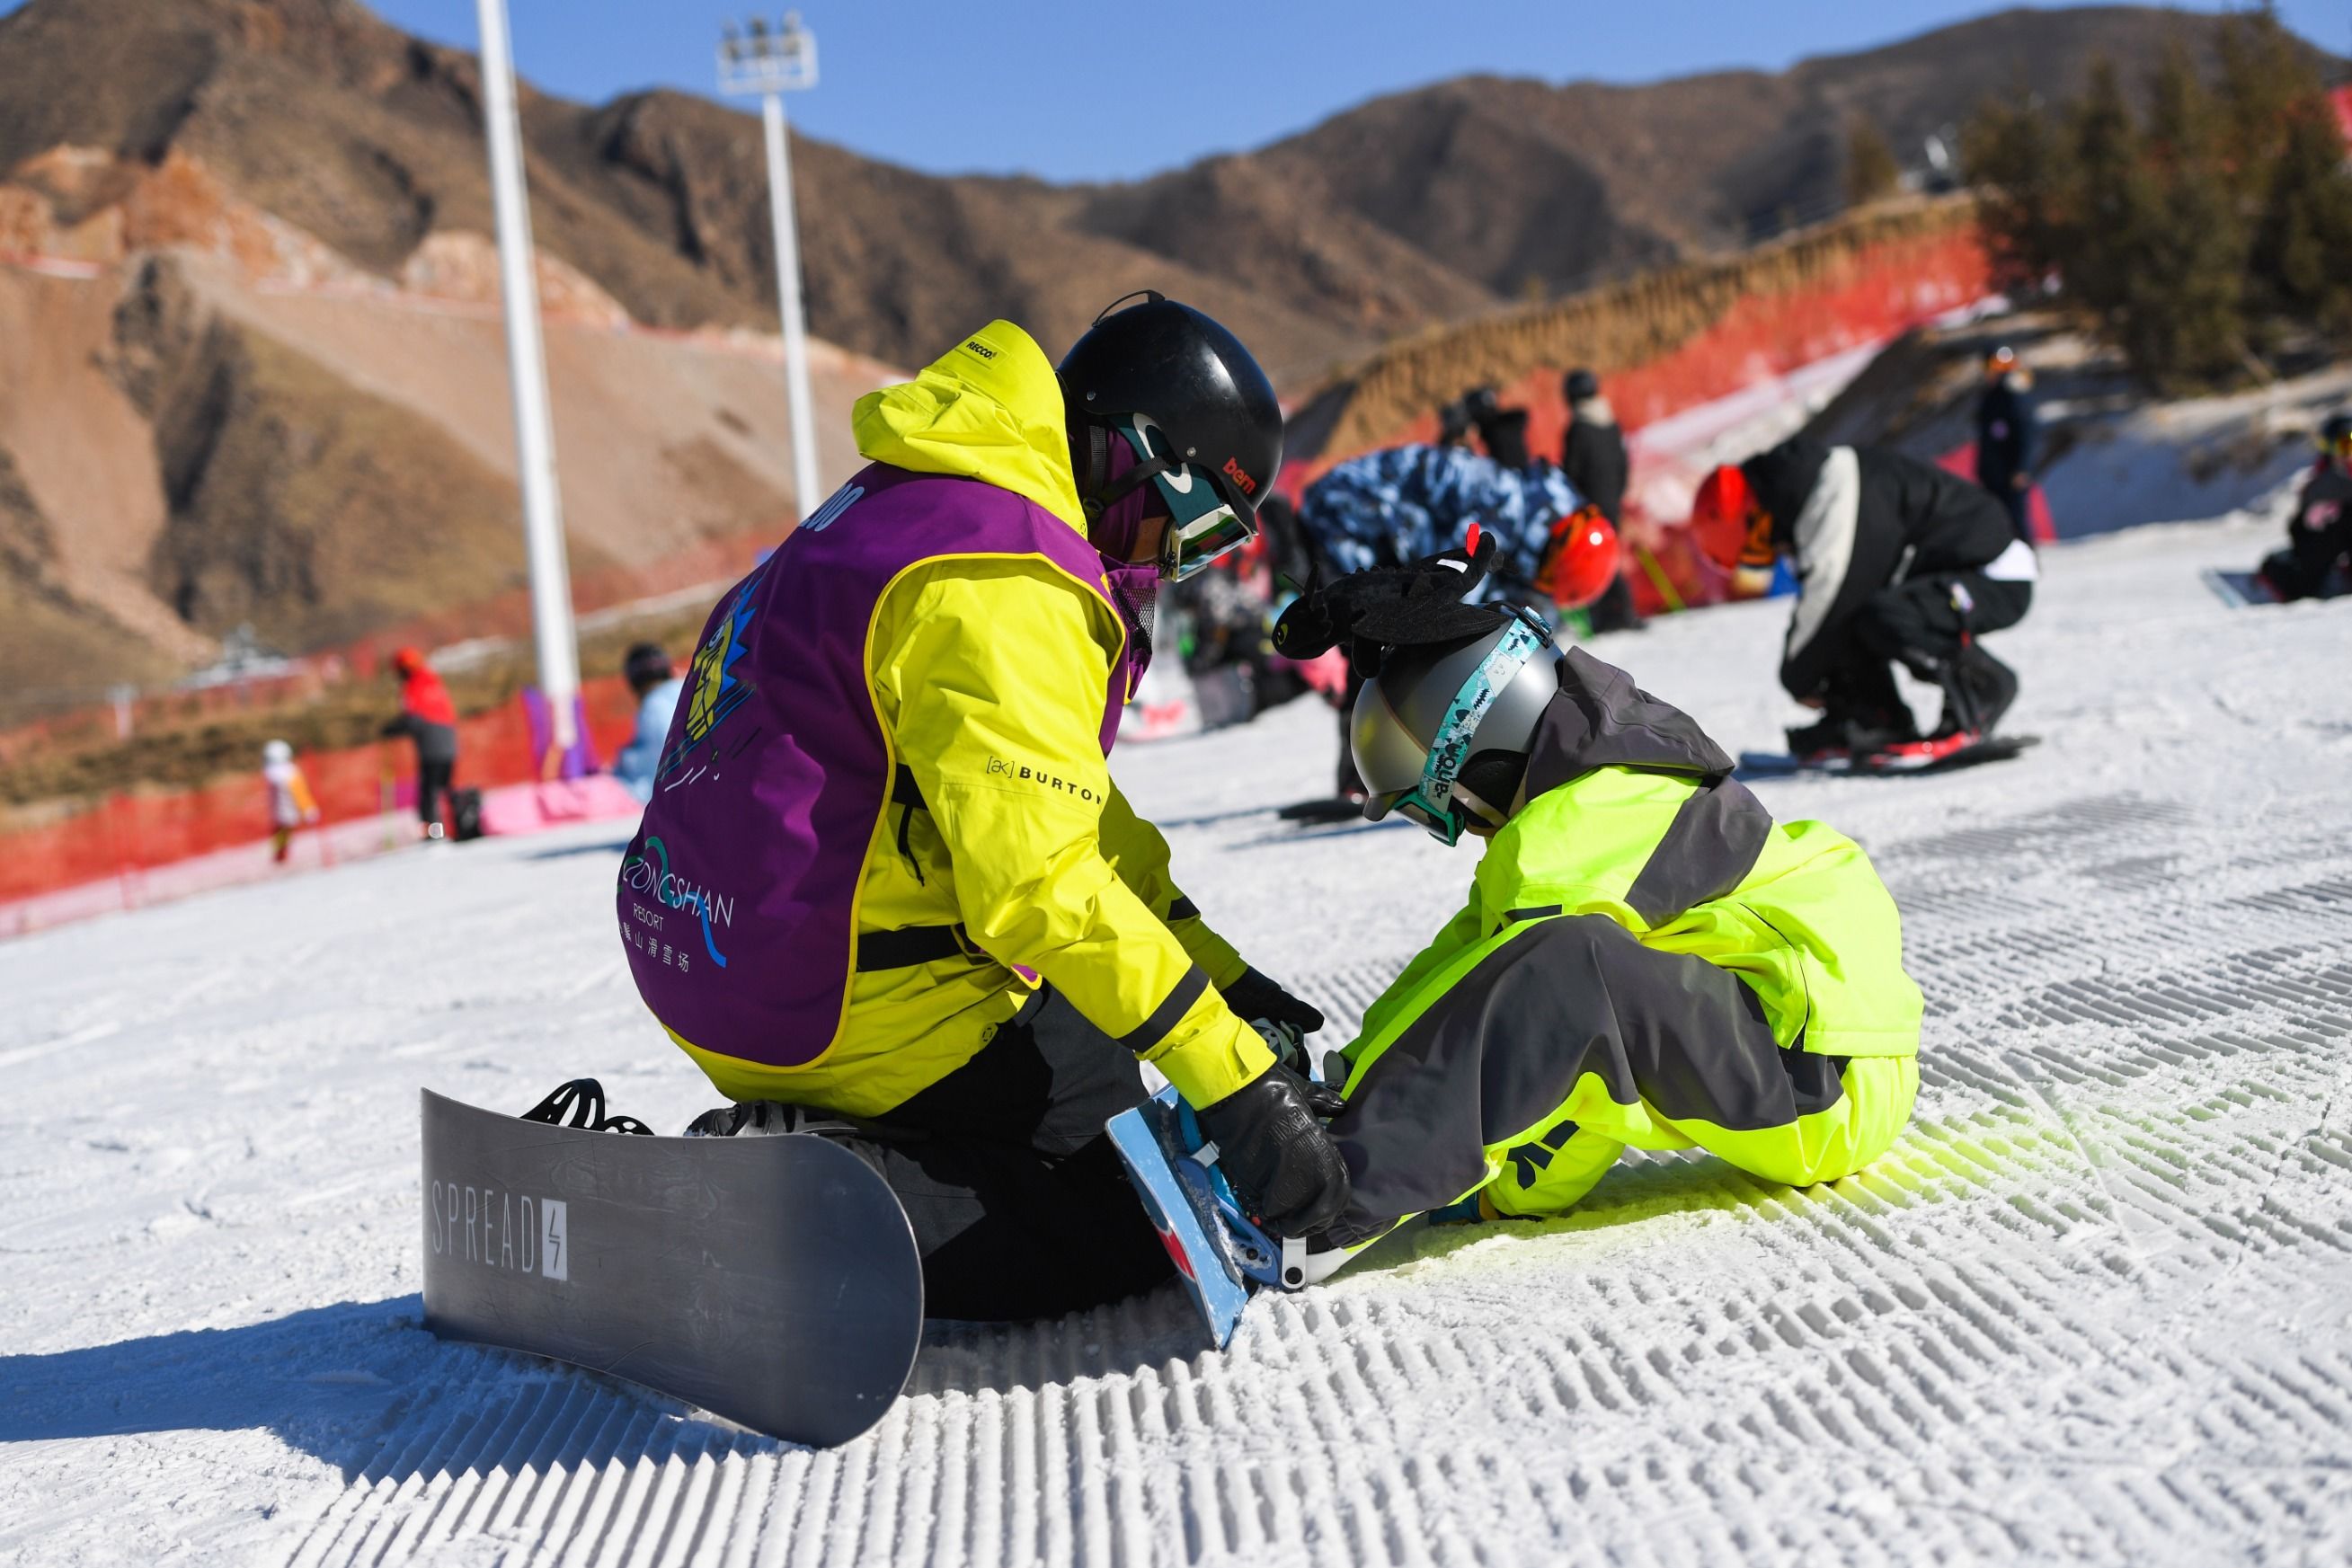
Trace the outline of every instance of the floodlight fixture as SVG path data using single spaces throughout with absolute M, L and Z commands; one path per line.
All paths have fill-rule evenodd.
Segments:
M 724 26 L 718 57 L 720 91 L 732 96 L 763 95 L 814 88 L 817 80 L 817 52 L 814 34 L 802 24 L 798 12 L 789 12 L 772 32 L 763 16 L 750 16 L 740 32 L 730 24 Z

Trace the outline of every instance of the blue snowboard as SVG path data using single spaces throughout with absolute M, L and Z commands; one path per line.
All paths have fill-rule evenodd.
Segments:
M 1223 1176 L 1194 1155 L 1204 1144 L 1189 1110 L 1171 1087 L 1150 1103 L 1110 1118 L 1105 1127 L 1215 1347 L 1222 1350 L 1230 1341 L 1255 1285 L 1277 1283 L 1283 1265 L 1281 1249 L 1255 1227 L 1242 1212 Z

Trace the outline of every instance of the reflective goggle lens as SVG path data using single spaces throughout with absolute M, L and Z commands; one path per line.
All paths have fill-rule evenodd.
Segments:
M 1183 581 L 1222 557 L 1247 543 L 1257 532 L 1254 525 L 1241 517 L 1231 507 L 1220 505 L 1213 510 L 1188 522 L 1177 517 L 1171 522 L 1164 555 L 1171 580 Z
M 1161 429 L 1139 414 L 1120 427 L 1139 458 L 1157 456 L 1175 465 L 1150 480 L 1160 500 L 1168 507 L 1171 518 L 1160 559 L 1160 572 L 1171 580 L 1181 581 L 1256 537 L 1256 525 L 1225 502 L 1202 469 L 1176 461 L 1173 447 Z
M 1452 811 L 1433 809 L 1417 789 L 1399 799 L 1392 807 L 1395 811 L 1419 825 L 1450 847 L 1457 841 L 1461 831 L 1461 821 Z

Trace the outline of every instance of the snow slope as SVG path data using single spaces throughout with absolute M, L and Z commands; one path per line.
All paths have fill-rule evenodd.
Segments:
M 1868 844 L 1904 906 L 1910 959 L 1931 1003 L 1916 1127 L 1864 1176 L 1810 1191 L 1772 1187 L 1697 1157 L 1630 1161 L 1568 1220 L 1411 1233 L 1323 1290 L 1256 1302 L 1228 1354 L 1195 1354 L 1173 1294 L 1028 1329 L 936 1331 L 909 1397 L 867 1438 L 818 1453 L 750 1436 L 627 1386 L 421 1333 L 414 1097 L 418 1085 L 519 1111 L 562 1076 L 600 1073 L 621 1108 L 675 1128 L 710 1097 L 637 1008 L 608 925 L 613 831 L 405 854 L 0 944 L 0 1561 L 48 1563 L 1594 1563 L 2341 1562 L 2352 1549 L 2352 692 L 2342 680 L 2352 604 L 2227 612 L 2196 580 L 2200 565 L 2249 565 L 2276 535 L 2275 518 L 2152 529 L 2055 550 L 2034 617 L 2000 641 L 2027 683 L 2013 723 L 2049 738 L 2023 761 L 1940 779 L 1762 783 L 1776 812 L 1827 817 Z M 1171 831 L 1187 888 L 1261 965 L 1349 1015 L 1449 911 L 1472 863 L 1402 828 L 1289 831 L 1265 810 L 1327 779 L 1334 723 L 1301 706 L 1248 727 L 1122 754 L 1122 779 Z M 1786 717 L 1769 688 L 1780 604 L 1682 616 L 1601 647 L 1737 747 L 1770 746 Z

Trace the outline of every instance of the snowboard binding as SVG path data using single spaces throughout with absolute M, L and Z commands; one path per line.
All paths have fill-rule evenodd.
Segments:
M 566 1082 L 543 1098 L 535 1107 L 520 1115 L 522 1120 L 546 1124 L 637 1135 L 653 1135 L 654 1130 L 639 1119 L 625 1115 L 606 1115 L 605 1096 L 599 1082 L 592 1077 Z
M 1259 1288 L 1295 1289 L 1308 1283 L 1305 1239 L 1271 1237 L 1250 1217 L 1217 1164 L 1215 1146 L 1203 1134 L 1194 1115 L 1171 1086 L 1146 1103 L 1111 1118 L 1105 1129 L 1216 1349 L 1228 1343 L 1251 1293 Z

